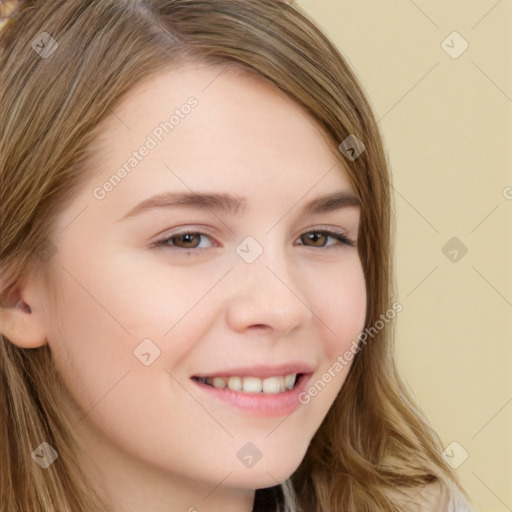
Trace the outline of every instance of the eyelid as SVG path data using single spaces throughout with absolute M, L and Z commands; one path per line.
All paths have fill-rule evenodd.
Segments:
M 156 240 L 150 244 L 150 247 L 156 247 L 163 246 L 172 238 L 189 234 L 205 236 L 209 238 L 215 243 L 215 235 L 214 235 L 206 229 L 202 227 L 193 227 L 187 227 L 177 231 L 168 233 L 162 237 Z M 176 247 L 176 249 L 187 250 L 199 251 L 202 249 L 187 248 L 189 249 L 184 248 Z M 214 245 L 218 247 L 218 244 Z
M 172 232 L 167 234 L 163 237 L 151 243 L 151 248 L 167 247 L 173 250 L 200 252 L 210 248 L 186 248 L 167 245 L 167 243 L 171 238 L 187 235 L 187 234 L 205 236 L 209 238 L 215 243 L 215 236 L 203 228 L 187 227 L 180 231 Z M 308 246 L 302 243 L 301 245 L 305 247 L 310 247 L 318 249 L 329 249 L 330 247 L 342 245 L 353 247 L 357 245 L 356 241 L 347 235 L 344 229 L 327 226 L 316 226 L 309 228 L 307 228 L 301 232 L 300 236 L 310 233 L 320 233 L 335 239 L 340 243 L 322 247 Z M 218 247 L 217 243 L 214 247 Z

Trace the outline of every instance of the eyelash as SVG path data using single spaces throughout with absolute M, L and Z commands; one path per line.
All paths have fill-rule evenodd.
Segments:
M 154 242 L 151 246 L 154 247 L 165 247 L 185 251 L 191 251 L 205 250 L 205 248 L 200 249 L 196 248 L 184 248 L 167 244 L 175 238 L 190 235 L 196 235 L 205 236 L 209 238 L 213 238 L 206 233 L 198 231 L 183 231 L 185 232 L 174 233 Z M 343 244 L 352 247 L 356 246 L 355 242 L 339 232 L 327 229 L 322 229 L 318 230 L 313 230 L 303 233 L 303 235 L 309 234 L 311 233 L 327 235 L 339 241 Z M 325 246 L 316 248 L 320 249 L 327 249 L 333 246 Z M 307 247 L 314 247 L 316 246 L 308 246 L 301 244 Z

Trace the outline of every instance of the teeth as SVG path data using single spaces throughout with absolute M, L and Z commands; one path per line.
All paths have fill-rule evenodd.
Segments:
M 263 387 L 263 392 L 268 393 L 279 393 L 280 391 L 280 378 L 278 377 L 273 377 L 263 380 L 262 389 Z
M 219 388 L 223 388 L 227 387 L 227 385 L 224 379 L 216 377 L 214 378 L 213 379 L 213 383 L 212 381 L 213 386 Z
M 227 388 L 234 391 L 242 391 L 246 393 L 261 393 L 272 394 L 281 393 L 293 389 L 296 381 L 297 373 L 284 376 L 279 376 L 262 379 L 255 377 L 237 377 L 235 376 L 227 378 L 220 377 L 210 378 L 200 378 L 199 380 L 214 387 L 221 389 Z
M 227 385 L 231 390 L 238 391 L 242 391 L 242 379 L 239 377 L 230 377 L 228 380 Z
M 296 378 L 296 374 L 291 374 L 293 375 L 289 375 L 284 378 L 284 385 L 286 389 L 291 390 L 293 387 L 295 383 Z
M 245 377 L 243 380 L 243 391 L 249 393 L 260 393 L 262 390 L 262 383 L 261 379 L 254 377 Z

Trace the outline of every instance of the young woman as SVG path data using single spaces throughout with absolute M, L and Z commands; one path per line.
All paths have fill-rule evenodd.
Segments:
M 0 510 L 9 512 L 178 511 L 224 512 L 275 511 L 334 512 L 469 511 L 469 502 L 452 469 L 443 461 L 440 441 L 403 386 L 394 363 L 392 325 L 402 306 L 395 297 L 392 268 L 391 182 L 380 134 L 362 88 L 338 50 L 296 5 L 274 0 L 44 0 L 30 2 L 0 31 L 1 192 L 0 309 Z

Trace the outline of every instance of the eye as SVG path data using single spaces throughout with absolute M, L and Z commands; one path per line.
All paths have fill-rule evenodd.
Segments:
M 154 245 L 159 247 L 164 246 L 168 246 L 175 247 L 183 249 L 193 249 L 200 248 L 197 242 L 202 237 L 208 237 L 211 241 L 211 237 L 204 233 L 200 232 L 182 232 L 184 233 L 173 234 L 161 240 L 155 242 Z M 179 244 L 185 244 L 182 246 Z M 176 245 L 176 240 L 178 242 Z
M 318 230 L 310 231 L 300 236 L 301 240 L 307 240 L 314 243 L 319 241 L 326 240 L 330 238 L 334 239 L 341 243 L 352 247 L 356 245 L 356 243 L 345 235 L 339 232 L 331 230 L 321 229 L 323 230 Z M 311 247 L 319 247 L 321 248 L 328 247 L 338 244 L 333 244 L 327 245 L 321 244 L 323 245 L 314 245 Z
M 185 232 L 172 234 L 153 243 L 151 247 L 164 247 L 172 249 L 206 249 L 210 247 L 200 247 L 200 241 L 202 237 L 213 240 L 208 234 L 201 232 L 196 232 L 189 231 Z M 305 233 L 300 236 L 301 241 L 305 241 L 312 242 L 318 245 L 309 245 L 303 242 L 301 245 L 320 248 L 325 248 L 342 244 L 353 247 L 357 244 L 345 235 L 336 231 L 323 229 L 310 231 Z M 327 244 L 323 243 L 317 244 L 319 242 L 325 242 L 330 238 L 336 240 L 340 243 Z

